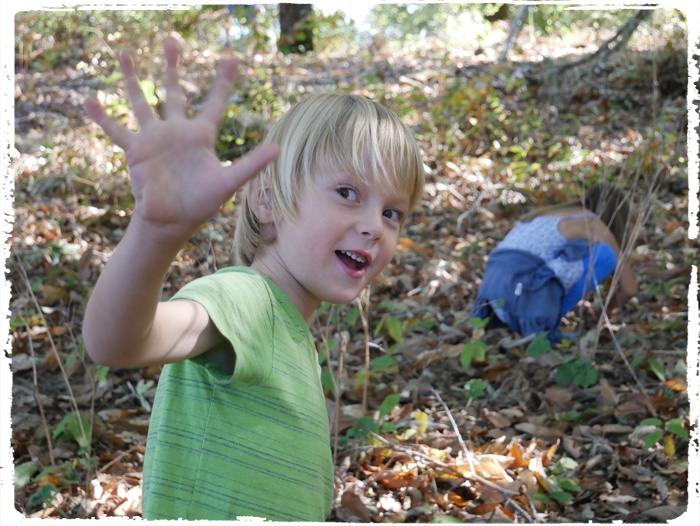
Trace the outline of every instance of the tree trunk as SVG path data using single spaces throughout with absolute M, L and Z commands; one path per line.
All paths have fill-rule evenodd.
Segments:
M 577 60 L 558 66 L 558 74 L 570 68 L 577 67 L 592 62 L 597 63 L 606 59 L 615 52 L 625 48 L 632 35 L 640 24 L 651 17 L 652 10 L 639 10 L 626 20 L 623 25 L 619 27 L 615 35 L 601 44 L 598 50 Z
M 313 50 L 313 39 L 311 23 L 312 19 L 312 4 L 298 4 L 280 3 L 279 7 L 280 37 L 278 43 L 278 50 L 286 55 L 291 53 L 304 54 Z

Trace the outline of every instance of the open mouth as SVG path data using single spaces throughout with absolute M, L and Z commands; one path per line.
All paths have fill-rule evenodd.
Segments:
M 343 251 L 337 250 L 336 254 L 343 262 L 347 266 L 352 269 L 361 270 L 368 266 L 368 262 L 366 258 L 356 253 L 349 251 Z

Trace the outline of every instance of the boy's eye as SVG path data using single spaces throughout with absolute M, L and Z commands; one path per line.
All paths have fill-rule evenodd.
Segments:
M 402 219 L 404 214 L 398 210 L 394 209 L 388 209 L 383 212 L 384 216 L 392 221 L 397 222 L 401 222 Z
M 336 189 L 337 193 L 344 199 L 351 200 L 357 200 L 357 192 L 354 188 L 346 186 L 341 186 Z

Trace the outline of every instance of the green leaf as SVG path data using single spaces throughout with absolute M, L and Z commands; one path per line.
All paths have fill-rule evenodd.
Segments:
M 489 319 L 488 317 L 486 318 L 471 317 L 468 321 L 468 325 L 476 329 L 485 328 L 488 323 Z
M 594 368 L 590 362 L 584 362 L 588 365 L 582 369 L 574 378 L 574 383 L 579 386 L 585 388 L 593 386 L 596 382 L 598 377 L 598 371 Z
M 547 503 L 551 502 L 551 498 L 547 495 L 542 493 L 539 493 L 531 495 L 532 499 L 546 504 Z
M 578 493 L 582 491 L 582 489 L 577 483 L 570 479 L 559 479 L 559 484 L 561 488 L 567 491 L 574 493 Z
M 574 422 L 579 420 L 583 417 L 583 413 L 582 413 L 578 411 L 572 411 L 567 411 L 560 413 L 560 417 L 565 421 Z
M 644 356 L 642 355 L 637 355 L 632 361 L 630 365 L 631 368 L 634 369 L 644 360 Z
M 661 439 L 663 435 L 663 431 L 659 429 L 653 432 L 649 435 L 645 441 L 645 446 L 644 444 L 645 449 L 648 449 L 654 446 Z
M 420 411 L 415 411 L 414 417 L 418 425 L 418 432 L 419 436 L 424 435 L 428 428 L 429 418 L 426 412 Z
M 689 433 L 685 428 L 682 423 L 682 419 L 678 418 L 678 419 L 669 420 L 666 424 L 666 430 L 679 436 L 685 439 L 689 439 Z
M 661 381 L 666 381 L 665 375 L 664 368 L 659 361 L 653 358 L 649 358 L 648 362 L 651 369 Z
M 150 106 L 156 106 L 158 102 L 158 99 L 155 93 L 155 85 L 153 81 L 147 79 L 140 81 L 140 86 L 144 94 L 145 99 Z
M 33 506 L 37 506 L 43 503 L 51 500 L 53 496 L 57 491 L 53 485 L 48 484 L 43 486 L 35 493 L 29 498 L 29 503 Z
M 560 492 L 555 492 L 550 495 L 551 497 L 561 503 L 567 503 L 572 501 L 574 497 L 569 493 L 566 491 L 558 491 Z
M 371 369 L 376 372 L 381 371 L 388 370 L 396 366 L 397 363 L 395 357 L 388 355 L 384 355 L 370 361 Z
M 82 448 L 88 447 L 91 436 L 90 421 L 87 416 L 81 414 L 80 419 L 76 417 L 69 421 L 67 430 L 72 436 L 72 437 L 78 444 Z M 82 427 L 80 426 L 82 421 Z
M 465 383 L 464 388 L 466 392 L 466 396 L 471 399 L 477 398 L 482 395 L 485 389 L 486 385 L 484 381 L 480 379 L 472 379 Z
M 560 467 L 565 468 L 563 469 L 573 470 L 577 469 L 579 467 L 579 463 L 573 459 L 565 456 L 560 459 L 557 463 Z
M 460 357 L 460 363 L 463 367 L 467 367 L 473 362 L 471 361 L 484 362 L 486 351 L 488 347 L 483 341 L 477 339 L 471 338 L 463 347 Z
M 348 325 L 354 325 L 357 321 L 359 317 L 359 310 L 358 308 L 355 304 L 345 318 L 345 323 Z
M 115 71 L 106 78 L 105 81 L 106 84 L 112 84 L 122 79 L 123 78 L 123 74 L 119 71 Z
M 362 417 L 357 420 L 355 426 L 353 426 L 361 429 L 364 431 L 368 431 L 377 432 L 378 428 L 377 424 L 371 417 Z
M 380 427 L 379 431 L 381 434 L 390 433 L 395 433 L 397 430 L 396 426 L 393 422 L 389 421 L 383 423 Z
M 396 393 L 392 393 L 385 398 L 382 402 L 379 409 L 379 418 L 380 420 L 390 413 L 398 404 L 400 400 L 400 394 Z
M 457 517 L 450 515 L 434 515 L 431 523 L 452 523 L 457 524 L 457 523 L 461 524 L 463 521 Z
M 110 369 L 109 367 L 105 366 L 99 366 L 97 371 L 96 378 L 97 382 L 99 382 L 105 379 Z
M 547 333 L 543 331 L 538 334 L 534 340 L 530 343 L 526 349 L 526 355 L 533 357 L 537 357 L 543 355 L 551 349 L 551 344 L 546 335 Z
M 336 387 L 331 372 L 327 370 L 323 370 L 321 374 L 321 380 L 322 386 L 332 392 L 335 392 Z
M 658 427 L 662 425 L 662 421 L 660 419 L 656 418 L 649 418 L 642 420 L 639 424 L 639 425 L 644 426 L 656 426 Z
M 15 466 L 14 471 L 14 486 L 16 490 L 20 489 L 30 482 L 32 476 L 38 471 L 38 467 L 31 461 L 29 461 Z
M 387 325 L 387 330 L 389 335 L 395 342 L 399 343 L 403 341 L 403 333 L 401 323 L 398 319 L 393 317 L 389 317 L 386 321 Z

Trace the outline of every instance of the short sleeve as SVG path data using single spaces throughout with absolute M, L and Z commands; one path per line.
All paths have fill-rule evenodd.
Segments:
M 186 299 L 199 303 L 204 307 L 213 323 L 233 348 L 236 356 L 235 371 L 229 381 L 260 385 L 268 378 L 272 369 L 272 359 L 274 347 L 273 332 L 274 317 L 270 290 L 264 279 L 253 270 L 242 267 L 229 267 L 221 270 L 214 274 L 197 279 L 184 286 L 171 300 Z

